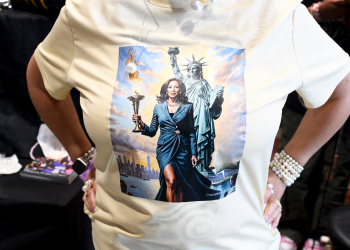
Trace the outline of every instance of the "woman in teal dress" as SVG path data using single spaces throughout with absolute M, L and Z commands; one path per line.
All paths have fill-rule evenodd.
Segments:
M 159 126 L 160 128 L 160 134 L 157 145 L 156 153 L 160 171 L 160 188 L 155 199 L 163 201 L 174 202 L 211 200 L 220 199 L 221 192 L 210 188 L 212 182 L 205 177 L 196 169 L 197 161 L 197 152 L 196 133 L 194 128 L 193 109 L 192 103 L 187 102 L 186 91 L 185 85 L 179 79 L 173 78 L 165 82 L 161 87 L 160 94 L 157 98 L 158 103 L 154 108 L 152 120 L 149 126 L 143 122 L 140 115 L 133 115 L 133 121 L 138 121 L 143 131 L 143 135 L 152 137 L 156 135 Z

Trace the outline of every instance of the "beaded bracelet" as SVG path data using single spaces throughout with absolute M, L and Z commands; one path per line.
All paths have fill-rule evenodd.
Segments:
M 270 166 L 270 167 L 279 178 L 288 186 L 289 186 L 294 183 L 295 180 L 299 177 L 300 177 L 300 173 L 303 171 L 303 167 L 299 164 L 291 157 L 282 150 L 280 153 L 276 153 L 273 160 L 271 161 Z
M 93 179 L 94 181 L 93 177 L 92 179 L 90 179 L 83 184 L 86 184 L 82 187 L 82 191 L 85 193 L 92 187 L 93 183 Z

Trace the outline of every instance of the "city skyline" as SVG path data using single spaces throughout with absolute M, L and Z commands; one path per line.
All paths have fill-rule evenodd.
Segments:
M 154 163 L 153 166 L 155 167 L 152 167 L 152 163 L 151 158 L 148 154 L 145 161 L 136 161 L 134 155 L 128 156 L 124 154 L 123 155 L 119 154 L 117 154 L 117 159 L 119 159 L 122 163 L 127 164 L 132 164 L 134 171 L 136 167 L 136 165 L 144 166 L 144 168 L 148 170 L 152 170 L 159 171 L 158 163 Z M 131 157 L 131 162 L 130 160 L 128 157 Z M 149 166 L 148 163 L 148 159 L 149 161 Z M 123 162 L 122 160 L 123 157 Z

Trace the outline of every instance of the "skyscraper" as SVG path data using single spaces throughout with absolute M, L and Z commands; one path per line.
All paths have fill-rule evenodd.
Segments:
M 147 159 L 147 165 L 149 172 L 151 169 L 150 157 L 148 154 Z
M 135 172 L 136 165 L 135 162 L 134 156 L 132 156 L 133 172 L 134 171 Z
M 118 155 L 119 163 L 122 164 L 122 160 L 120 155 Z

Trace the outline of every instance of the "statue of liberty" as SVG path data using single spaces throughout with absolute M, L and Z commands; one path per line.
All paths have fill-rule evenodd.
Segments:
M 186 94 L 189 102 L 193 103 L 194 112 L 194 122 L 196 133 L 198 157 L 197 169 L 204 174 L 213 172 L 209 169 L 212 158 L 212 154 L 215 150 L 214 146 L 215 132 L 214 120 L 218 119 L 220 117 L 222 110 L 222 105 L 224 100 L 223 95 L 224 91 L 222 85 L 217 85 L 213 91 L 208 82 L 203 77 L 203 66 L 206 66 L 205 63 L 201 63 L 202 58 L 196 61 L 192 54 L 192 61 L 186 58 L 189 64 L 185 65 L 187 71 L 187 75 L 182 74 L 177 64 L 177 59 L 176 55 L 180 53 L 179 49 L 176 47 L 174 48 L 169 48 L 168 54 L 170 55 L 170 60 L 173 72 L 176 78 L 182 81 L 186 87 Z

